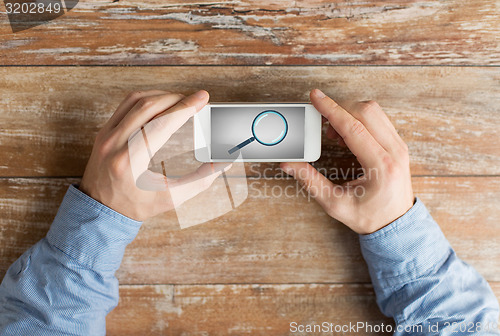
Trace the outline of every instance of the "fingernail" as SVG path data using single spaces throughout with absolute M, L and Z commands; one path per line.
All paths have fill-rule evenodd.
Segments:
M 316 97 L 321 99 L 322 98 L 326 97 L 326 96 L 321 90 L 317 89 L 315 89 L 313 93 Z
M 208 93 L 204 90 L 201 90 L 197 92 L 193 95 L 197 98 L 201 100 L 201 99 L 205 99 L 207 97 Z

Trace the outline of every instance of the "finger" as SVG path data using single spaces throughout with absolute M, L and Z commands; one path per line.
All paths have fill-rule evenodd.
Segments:
M 201 90 L 193 94 L 178 101 L 177 103 L 162 114 L 158 115 L 159 118 L 164 114 L 171 114 L 180 110 L 184 110 L 189 109 L 194 107 L 197 112 L 201 110 L 209 101 L 209 96 L 208 92 L 204 90 Z
M 350 103 L 343 106 L 349 113 L 362 122 L 378 143 L 387 151 L 392 153 L 396 152 L 400 149 L 402 140 L 391 122 L 380 106 L 375 101 L 364 101 L 362 102 Z
M 131 134 L 159 114 L 165 111 L 176 104 L 184 98 L 181 94 L 168 93 L 161 95 L 157 95 L 140 98 L 137 102 L 122 119 L 113 131 L 115 134 L 119 134 L 118 138 L 121 140 L 128 138 Z
M 136 187 L 142 190 L 151 191 L 164 191 L 168 190 L 167 178 L 162 174 L 161 174 L 147 169 L 137 176 L 138 177 L 134 176 L 134 179 Z
M 358 160 L 363 167 L 377 167 L 387 153 L 381 145 L 376 141 L 363 124 L 322 92 L 316 89 L 311 92 L 311 100 L 313 104 L 320 113 L 327 118 L 334 129 L 342 138 L 345 143 Z
M 142 127 L 139 128 L 129 136 L 128 140 L 123 140 L 128 142 L 128 147 L 130 163 L 133 175 L 136 180 L 140 176 L 148 169 L 149 163 L 157 151 L 167 142 L 171 135 L 183 125 L 192 116 L 204 106 L 205 106 L 208 100 L 208 93 L 205 91 L 201 91 L 183 99 L 181 103 L 179 102 L 165 113 L 162 113 Z M 120 137 L 124 137 L 128 134 L 124 132 Z
M 167 179 L 168 188 L 174 207 L 178 207 L 189 199 L 193 198 L 210 187 L 217 178 L 224 172 L 231 168 L 231 163 L 204 163 L 194 172 L 177 179 Z
M 342 189 L 343 186 L 335 185 L 308 163 L 302 162 L 289 162 L 280 164 L 280 167 L 288 174 L 292 176 L 303 185 L 310 194 L 325 210 L 328 213 L 335 217 L 335 214 L 331 214 L 332 209 L 334 211 L 336 207 L 341 207 L 347 204 L 346 194 L 342 192 L 338 192 L 339 188 Z
M 159 90 L 150 90 L 148 91 L 136 91 L 129 94 L 127 96 L 120 104 L 114 113 L 105 125 L 106 128 L 112 129 L 118 125 L 123 118 L 138 101 L 142 98 L 153 96 L 168 94 L 168 92 Z
M 173 133 L 174 133 L 187 122 L 187 120 L 204 107 L 208 101 L 209 96 L 206 91 L 200 91 L 179 101 L 178 103 L 166 111 L 159 114 L 144 126 L 141 131 L 142 131 L 144 137 L 151 155 L 153 155 L 163 146 Z
M 224 163 L 221 162 L 217 163 L 205 163 L 201 165 L 193 172 L 176 179 L 168 178 L 169 187 L 178 187 L 182 185 L 192 183 L 197 181 L 201 183 L 206 177 L 210 177 L 214 174 L 219 175 L 223 172 L 227 171 L 232 167 L 232 163 L 228 162 Z
M 231 168 L 231 163 L 213 163 L 215 164 L 206 163 L 201 166 L 194 172 L 177 179 L 169 178 L 162 174 L 148 170 L 144 171 L 135 181 L 137 187 L 142 190 L 153 191 L 164 191 L 178 187 L 182 185 L 194 182 L 199 181 L 198 186 L 199 188 L 203 183 L 207 183 L 208 188 L 215 178 L 220 175 L 223 171 L 225 172 Z M 197 184 L 191 184 L 188 186 L 193 186 Z

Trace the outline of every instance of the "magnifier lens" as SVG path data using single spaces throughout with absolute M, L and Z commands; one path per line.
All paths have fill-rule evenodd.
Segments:
M 274 145 L 282 141 L 286 135 L 287 131 L 287 123 L 284 117 L 279 113 L 275 111 L 265 111 L 258 115 L 255 119 L 252 125 L 252 131 L 254 136 L 256 140 L 262 144 L 267 145 Z
M 288 125 L 284 116 L 279 112 L 272 110 L 264 111 L 258 114 L 252 123 L 252 132 L 253 136 L 228 150 L 230 155 L 251 143 L 255 140 L 261 144 L 268 146 L 272 146 L 281 142 L 285 137 L 288 131 Z

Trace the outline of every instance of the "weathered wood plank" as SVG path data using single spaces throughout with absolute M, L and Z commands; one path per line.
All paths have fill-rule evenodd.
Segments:
M 370 285 L 324 285 L 320 284 L 302 285 L 192 285 L 120 286 L 120 304 L 107 317 L 107 335 L 114 335 L 250 335 L 290 335 L 290 322 L 303 325 L 312 324 L 331 323 L 342 326 L 357 323 L 363 321 L 372 325 L 395 325 L 392 321 L 381 314 L 375 302 L 373 290 Z M 389 335 L 393 333 L 364 333 L 347 333 L 294 333 L 300 335 L 325 335 L 329 334 L 356 335 Z
M 120 286 L 120 304 L 107 317 L 107 335 L 136 335 L 140 334 L 161 335 L 293 335 L 392 335 L 392 333 L 375 332 L 374 326 L 394 326 L 394 322 L 381 314 L 375 302 L 373 290 L 370 285 L 358 285 L 348 284 L 328 285 L 324 284 L 264 285 L 192 285 Z M 290 326 L 291 321 L 303 325 L 320 324 L 324 322 L 331 323 L 338 327 L 363 322 L 373 328 L 362 328 L 355 333 L 353 331 L 328 333 L 313 332 L 291 333 Z M 500 284 L 496 282 L 490 284 L 497 297 L 500 297 Z
M 498 41 L 500 30 L 498 3 L 494 0 L 463 1 L 459 0 L 441 1 L 434 0 L 352 1 L 341 0 L 331 1 L 318 0 L 306 1 L 210 1 L 151 1 L 82 1 L 71 11 L 50 23 L 14 34 L 5 17 L 0 24 L 0 64 L 20 65 L 35 64 L 125 64 L 129 65 L 148 64 L 171 65 L 175 64 L 250 65 L 288 64 L 443 65 L 500 65 L 500 49 Z
M 185 93 L 204 88 L 211 92 L 213 101 L 307 101 L 309 90 L 315 87 L 321 88 L 338 100 L 356 100 L 377 99 L 385 109 L 410 148 L 413 174 L 420 175 L 445 174 L 500 174 L 500 148 L 497 144 L 500 121 L 500 68 L 372 67 L 150 67 L 28 67 L 0 68 L 0 148 L 0 176 L 81 176 L 89 155 L 95 134 L 129 91 L 155 88 Z M 355 162 L 354 157 L 325 139 L 322 157 L 318 165 L 325 167 L 352 167 Z M 254 174 L 274 165 L 263 164 L 247 172 Z M 188 144 L 193 138 L 188 132 L 182 143 Z
M 296 197 L 294 187 L 287 191 L 290 198 L 279 194 L 287 186 L 293 186 L 293 180 L 280 180 L 249 179 L 249 198 L 236 210 L 201 225 L 180 231 L 174 211 L 145 222 L 137 238 L 128 248 L 118 275 L 122 284 L 245 283 L 369 282 L 369 277 L 358 246 L 357 236 L 344 226 L 328 217 L 317 204 L 298 192 Z M 500 281 L 500 180 L 496 177 L 416 177 L 413 181 L 416 194 L 425 202 L 460 257 L 473 265 L 490 281 Z M 31 245 L 45 235 L 68 183 L 77 180 L 65 179 L 0 179 L 0 277 L 4 274 L 8 266 Z M 220 203 L 214 199 L 212 207 Z

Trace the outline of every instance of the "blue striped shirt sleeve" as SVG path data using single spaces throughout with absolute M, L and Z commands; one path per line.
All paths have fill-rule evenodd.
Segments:
M 486 280 L 469 265 L 458 258 L 454 251 L 422 202 L 417 198 L 413 207 L 404 215 L 389 225 L 374 233 L 360 236 L 361 249 L 368 266 L 379 306 L 384 314 L 395 319 L 397 329 L 394 335 L 500 335 L 498 331 L 499 304 Z
M 118 282 L 114 274 L 119 267 L 126 247 L 137 235 L 141 223 L 126 217 L 98 202 L 80 191 L 74 186 L 70 186 L 47 235 L 22 255 L 8 270 L 0 286 L 0 335 L 105 335 L 105 316 L 118 304 Z
M 105 335 L 105 317 L 118 303 L 118 283 L 114 274 L 120 265 L 125 248 L 135 237 L 142 223 L 130 219 L 108 208 L 71 186 L 68 191 L 47 236 L 22 255 L 9 269 L 0 287 L 0 335 Z M 453 323 L 482 326 L 477 334 L 498 334 L 487 326 L 498 321 L 498 303 L 487 283 L 474 269 L 459 259 L 419 199 L 408 213 L 384 228 L 370 235 L 360 236 L 362 252 L 367 262 L 376 293 L 379 306 L 386 315 L 394 317 L 397 325 L 403 331 L 396 331 L 395 335 L 461 335 L 470 333 L 452 333 Z M 405 329 L 412 326 L 423 326 L 422 332 Z M 430 328 L 438 325 L 438 333 L 430 332 Z

